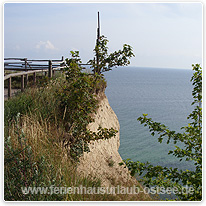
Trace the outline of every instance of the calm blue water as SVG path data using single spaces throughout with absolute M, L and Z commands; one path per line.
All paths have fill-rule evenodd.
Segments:
M 188 115 L 193 109 L 191 105 L 192 99 L 192 85 L 190 81 L 193 72 L 192 70 L 174 69 L 142 68 L 132 67 L 126 67 L 122 68 L 118 68 L 104 73 L 107 81 L 106 95 L 112 108 L 115 112 L 120 122 L 120 145 L 119 152 L 122 158 L 125 159 L 130 158 L 135 161 L 138 160 L 144 162 L 148 161 L 155 165 L 159 164 L 163 166 L 174 167 L 181 169 L 192 169 L 192 164 L 189 162 L 180 161 L 172 155 L 168 155 L 168 151 L 174 148 L 174 145 L 166 144 L 166 141 L 161 144 L 157 141 L 157 137 L 151 136 L 148 128 L 140 124 L 136 119 L 144 113 L 146 113 L 155 121 L 160 122 L 168 126 L 172 130 L 180 132 L 182 126 L 186 126 L 189 121 L 187 118 Z

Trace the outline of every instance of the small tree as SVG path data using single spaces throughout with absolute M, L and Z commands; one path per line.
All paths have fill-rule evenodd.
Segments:
M 172 140 L 174 144 L 178 143 L 182 143 L 184 145 L 181 149 L 179 146 L 174 146 L 177 148 L 173 151 L 169 151 L 168 154 L 172 154 L 180 160 L 191 161 L 194 163 L 195 169 L 193 170 L 178 170 L 178 168 L 170 168 L 159 166 L 160 165 L 154 166 L 149 163 L 141 163 L 140 161 L 134 162 L 129 159 L 124 161 L 134 177 L 135 174 L 142 175 L 143 173 L 143 179 L 144 185 L 156 187 L 156 188 L 161 187 L 168 188 L 166 187 L 175 188 L 178 190 L 176 194 L 179 200 L 185 200 L 200 201 L 202 198 L 202 110 L 201 106 L 202 102 L 202 69 L 199 64 L 193 65 L 193 66 L 194 73 L 191 79 L 193 83 L 194 88 L 192 93 L 194 100 L 191 105 L 197 105 L 192 112 L 188 117 L 191 121 L 187 126 L 183 127 L 184 131 L 183 133 L 178 133 L 174 131 L 169 130 L 165 125 L 158 122 L 154 122 L 151 118 L 147 118 L 147 114 L 143 114 L 143 117 L 139 117 L 138 121 L 148 127 L 151 134 L 153 137 L 155 134 L 159 134 L 158 140 L 161 144 L 163 138 L 167 138 L 167 144 L 169 144 Z M 188 193 L 184 192 L 185 187 L 189 187 L 193 189 Z
M 89 73 L 83 72 L 84 67 L 81 67 L 81 59 L 79 55 L 79 51 L 71 51 L 71 58 L 66 60 L 66 67 L 64 68 L 64 72 L 66 77 L 66 81 L 59 88 L 56 92 L 57 97 L 60 101 L 60 109 L 63 116 L 63 122 L 65 129 L 65 134 L 63 138 L 64 140 L 65 146 L 68 146 L 68 152 L 70 156 L 74 162 L 79 161 L 79 157 L 85 152 L 90 152 L 88 144 L 91 140 L 108 139 L 116 135 L 117 131 L 112 128 L 108 129 L 99 127 L 96 133 L 91 131 L 87 128 L 89 123 L 94 121 L 93 115 L 96 111 L 98 107 L 98 100 L 97 96 L 100 91 L 104 90 L 106 86 L 106 82 L 103 76 L 99 75 L 90 75 Z
M 97 41 L 97 43 L 94 49 L 94 51 L 96 59 L 90 60 L 89 59 L 88 64 L 91 64 L 93 69 L 94 73 L 100 74 L 103 72 L 111 70 L 113 67 L 122 66 L 126 66 L 130 64 L 130 63 L 129 59 L 133 56 L 135 56 L 132 51 L 132 47 L 130 45 L 124 44 L 122 50 L 116 51 L 112 53 L 108 54 L 108 50 L 107 43 L 109 42 L 106 37 L 102 35 Z

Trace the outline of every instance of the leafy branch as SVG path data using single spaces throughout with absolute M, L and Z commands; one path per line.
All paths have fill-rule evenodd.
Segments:
M 109 41 L 108 41 L 106 37 L 102 35 L 97 42 L 96 47 L 95 45 L 94 52 L 95 56 L 98 56 L 98 63 L 95 58 L 91 60 L 88 61 L 88 64 L 91 64 L 93 69 L 94 73 L 100 74 L 103 72 L 111 70 L 113 67 L 122 66 L 126 66 L 130 64 L 130 63 L 129 59 L 136 55 L 133 54 L 132 48 L 130 45 L 126 44 L 123 45 L 123 49 L 121 50 L 116 51 L 112 53 L 108 54 L 108 49 L 107 45 Z
M 171 131 L 168 127 L 161 123 L 152 121 L 152 119 L 147 117 L 147 114 L 143 114 L 143 116 L 137 119 L 140 123 L 149 128 L 149 132 L 150 132 L 152 136 L 158 135 L 158 142 L 162 143 L 163 139 L 167 139 L 167 144 L 169 144 L 172 140 L 174 144 L 183 143 L 184 147 L 182 148 L 176 145 L 174 150 L 170 150 L 168 154 L 173 155 L 181 161 L 184 159 L 186 161 L 191 161 L 194 163 L 195 169 L 194 171 L 186 170 L 184 171 L 177 168 L 171 168 L 163 167 L 158 165 L 154 166 L 148 162 L 146 163 L 141 163 L 140 161 L 134 162 L 129 159 L 125 160 L 124 162 L 131 172 L 131 176 L 138 175 L 143 175 L 142 180 L 146 186 L 152 186 L 177 187 L 180 192 L 176 194 L 180 200 L 202 200 L 202 107 L 201 109 L 202 101 L 202 69 L 199 64 L 195 65 L 191 65 L 193 66 L 194 73 L 191 79 L 192 83 L 194 87 L 192 93 L 194 101 L 193 99 L 192 105 L 197 105 L 188 117 L 191 121 L 187 126 L 180 128 L 185 131 L 182 133 L 178 133 L 175 131 Z M 194 192 L 190 194 L 186 194 L 182 193 L 183 186 L 193 186 Z

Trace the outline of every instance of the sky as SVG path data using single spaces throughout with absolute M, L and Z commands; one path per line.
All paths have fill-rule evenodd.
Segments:
M 97 12 L 100 11 L 100 20 L 101 34 L 107 37 L 109 41 L 108 46 L 110 52 L 121 49 L 124 43 L 132 46 L 135 57 L 131 59 L 131 66 L 144 67 L 171 68 L 192 69 L 191 65 L 197 63 L 202 64 L 202 52 L 203 48 L 202 31 L 202 3 L 4 3 L 4 57 L 19 57 L 41 59 L 59 59 L 63 56 L 66 58 L 70 57 L 70 50 L 78 50 L 84 64 L 90 59 L 93 59 L 94 54 L 93 50 L 96 42 Z

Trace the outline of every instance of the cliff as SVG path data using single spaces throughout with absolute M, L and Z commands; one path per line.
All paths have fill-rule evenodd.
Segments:
M 118 131 L 115 137 L 110 138 L 112 139 L 92 141 L 89 145 L 90 151 L 89 153 L 85 153 L 80 159 L 80 163 L 78 167 L 78 172 L 85 176 L 91 176 L 100 178 L 103 186 L 114 186 L 118 184 L 125 185 L 136 185 L 138 184 L 135 178 L 132 178 L 127 168 L 124 168 L 124 166 L 119 166 L 119 163 L 123 161 L 118 151 L 120 144 L 120 135 L 119 131 L 120 127 L 118 119 L 116 115 L 110 106 L 107 98 L 104 93 L 102 93 L 99 101 L 99 107 L 97 111 L 94 115 L 94 122 L 90 123 L 87 127 L 92 131 L 96 131 L 100 125 L 103 128 L 108 128 L 108 129 L 112 127 Z

